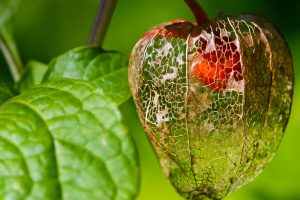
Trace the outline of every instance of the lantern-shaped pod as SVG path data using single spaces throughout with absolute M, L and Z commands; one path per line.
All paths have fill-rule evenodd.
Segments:
M 136 45 L 131 55 L 130 61 L 129 78 L 131 89 L 139 117 L 158 156 L 163 170 L 174 186 L 183 196 L 193 199 L 211 198 L 216 199 L 222 198 L 234 190 L 252 180 L 272 158 L 282 138 L 289 117 L 292 98 L 293 80 L 293 68 L 290 52 L 285 42 L 277 31 L 265 18 L 252 15 L 242 15 L 235 17 L 221 17 L 202 26 L 197 26 L 182 20 L 171 22 L 157 27 L 146 33 Z

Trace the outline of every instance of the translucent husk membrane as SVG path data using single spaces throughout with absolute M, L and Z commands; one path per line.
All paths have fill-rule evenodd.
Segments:
M 164 172 L 178 192 L 188 199 L 220 199 L 255 178 L 273 157 L 283 135 L 289 117 L 292 98 L 293 82 L 293 68 L 290 52 L 285 42 L 276 30 L 265 18 L 252 15 L 242 15 L 237 17 L 224 17 L 214 20 L 208 25 L 200 27 L 184 21 L 177 21 L 162 25 L 150 31 L 138 42 L 133 51 L 130 60 L 129 81 L 139 117 L 157 154 Z

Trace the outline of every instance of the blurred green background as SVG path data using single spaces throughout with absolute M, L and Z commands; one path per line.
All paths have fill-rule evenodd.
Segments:
M 210 17 L 216 16 L 221 12 L 234 15 L 243 12 L 259 13 L 270 19 L 280 30 L 286 39 L 292 51 L 295 69 L 295 85 L 292 112 L 285 136 L 275 157 L 258 178 L 251 183 L 229 196 L 226 200 L 264 200 L 268 199 L 277 200 L 300 200 L 300 95 L 300 86 L 297 80 L 300 76 L 300 1 L 284 0 L 286 1 L 264 0 L 199 0 Z M 98 4 L 98 0 L 24 0 L 14 20 L 15 37 L 24 63 L 30 59 L 35 59 L 47 63 L 54 57 L 72 48 L 83 45 L 86 43 L 96 12 Z M 129 56 L 132 47 L 147 30 L 160 23 L 180 18 L 193 21 L 193 16 L 185 5 L 182 0 L 119 0 L 103 47 L 108 50 L 118 50 Z M 141 185 L 138 200 L 178 200 L 182 199 L 163 176 L 159 164 L 136 115 L 133 103 L 130 101 L 121 107 L 129 128 L 138 146 L 141 169 Z M 1 79 L 9 80 L 2 55 L 0 55 L 0 64 L 1 68 L 0 75 Z

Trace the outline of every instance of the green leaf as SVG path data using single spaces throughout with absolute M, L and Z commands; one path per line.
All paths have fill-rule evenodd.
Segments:
M 18 84 L 18 88 L 21 93 L 31 88 L 36 85 L 40 84 L 42 81 L 43 75 L 46 73 L 48 66 L 44 64 L 37 61 L 31 60 L 33 61 L 28 62 L 26 66 L 25 71 L 21 78 L 21 79 Z
M 138 181 L 138 171 L 136 154 L 133 142 L 123 125 L 120 113 L 115 105 L 105 95 L 101 89 L 86 81 L 66 79 L 60 79 L 55 81 L 46 83 L 33 88 L 14 98 L 0 107 L 0 199 L 13 199 L 17 200 L 28 199 L 54 199 L 73 200 L 92 199 L 96 200 L 125 199 L 132 199 L 136 196 Z
M 0 53 L 0 82 L 1 82 L 5 83 L 7 87 L 12 88 L 10 87 L 14 87 L 14 81 L 8 68 L 8 66 L 1 52 Z
M 0 104 L 1 104 L 13 96 L 12 92 L 10 90 L 4 83 L 0 82 Z
M 96 47 L 80 47 L 69 51 L 63 54 L 52 60 L 49 65 L 49 69 L 45 75 L 43 80 L 54 80 L 58 78 L 68 78 L 84 80 L 88 80 L 90 81 L 100 77 L 123 67 L 127 65 L 126 60 L 121 53 L 115 52 L 107 52 L 100 49 Z
M 96 47 L 81 47 L 69 51 L 66 53 L 59 56 L 51 61 L 49 68 L 44 77 L 44 81 L 53 80 L 60 78 L 70 78 L 74 79 L 87 80 L 95 83 L 99 87 L 103 88 L 106 95 L 110 97 L 115 103 L 119 105 L 126 101 L 131 95 L 128 84 L 127 65 L 127 59 L 121 54 L 117 52 L 110 52 L 104 51 Z
M 0 3 L 0 28 L 4 24 L 10 20 L 16 11 L 21 1 L 22 0 L 1 0 Z
M 93 81 L 94 84 L 98 87 L 103 89 L 106 95 L 110 97 L 117 105 L 120 105 L 126 101 L 131 97 L 131 95 L 128 82 L 128 68 L 123 68 L 118 70 L 101 77 Z

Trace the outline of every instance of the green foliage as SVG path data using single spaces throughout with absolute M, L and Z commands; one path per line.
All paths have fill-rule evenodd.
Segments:
M 131 97 L 131 95 L 128 83 L 128 76 L 127 78 L 128 72 L 128 68 L 126 67 L 127 68 L 122 68 L 99 78 L 94 80 L 93 83 L 99 87 L 102 88 L 106 95 L 110 97 L 117 105 L 120 105 L 126 101 Z
M 66 200 L 97 199 L 105 200 L 116 199 L 134 199 L 138 190 L 139 174 L 136 148 L 122 121 L 120 112 L 117 106 L 125 102 L 130 96 L 127 77 L 126 59 L 118 52 L 107 52 L 95 47 L 83 47 L 72 50 L 56 58 L 50 63 L 49 67 L 37 61 L 29 61 L 24 72 L 18 54 L 11 30 L 10 21 L 20 1 L 14 0 L 2 0 L 0 4 L 0 44 L 8 65 L 14 78 L 17 83 L 16 87 L 22 94 L 13 98 L 12 92 L 1 81 L 0 89 L 0 115 L 0 199 L 62 199 Z M 19 82 L 19 73 L 23 73 Z
M 91 81 L 95 79 L 107 74 L 113 71 L 121 68 L 127 66 L 126 60 L 120 53 L 116 52 L 106 52 L 96 47 L 80 47 L 69 51 L 63 54 L 52 60 L 49 65 L 49 69 L 45 75 L 44 80 L 52 80 L 63 77 L 68 78 L 87 80 Z
M 132 199 L 136 196 L 139 182 L 136 150 L 132 140 L 122 122 L 122 118 L 117 106 L 126 101 L 130 96 L 127 78 L 127 70 L 123 56 L 116 52 L 105 52 L 96 48 L 83 47 L 72 50 L 54 59 L 48 68 L 44 64 L 34 61 L 28 62 L 27 69 L 20 80 L 18 87 L 22 94 L 3 104 L 0 108 L 0 147 L 2 151 L 0 155 L 0 198 L 26 199 L 36 199 Z M 4 101 L 12 95 L 4 84 L 0 89 L 0 100 Z M 45 73 L 43 84 L 40 84 Z
M 10 90 L 4 83 L 0 82 L 0 105 L 8 99 L 13 96 L 12 92 Z
M 122 118 L 117 106 L 125 102 L 130 96 L 127 77 L 126 59 L 118 52 L 107 52 L 95 47 L 81 47 L 70 51 L 56 58 L 50 63 L 49 67 L 36 61 L 30 61 L 17 84 L 17 88 L 22 94 L 13 98 L 13 94 L 4 84 L 0 83 L 0 103 L 6 102 L 0 107 L 0 171 L 0 199 L 68 199 L 72 200 L 81 199 L 132 199 L 136 196 L 138 187 L 138 167 L 136 150 L 132 140 L 122 122 Z M 0 40 L 2 49 L 15 80 L 18 80 L 20 62 L 16 63 L 18 55 L 11 33 L 10 27 L 8 22 L 0 28 Z M 7 3 L 7 7 L 3 6 L 5 2 L 1 1 L 0 5 L 2 9 L 6 8 L 14 13 Z
M 27 63 L 24 74 L 23 74 L 21 79 L 18 84 L 18 88 L 21 93 L 31 88 L 36 85 L 40 84 L 42 81 L 43 76 L 47 70 L 48 68 L 48 66 L 44 64 L 37 61 L 32 60 Z
M 62 79 L 40 85 L 28 91 L 6 103 L 0 108 L 0 146 L 1 150 L 0 159 L 1 179 L 0 190 L 1 198 L 6 199 L 103 199 L 132 199 L 137 191 L 137 180 L 138 171 L 134 146 L 128 134 L 121 121 L 121 116 L 116 105 L 107 98 L 101 89 L 85 81 L 66 79 Z
M 75 79 L 88 80 L 92 82 L 99 87 L 103 89 L 107 96 L 108 96 L 118 105 L 123 103 L 131 97 L 127 75 L 128 74 L 127 65 L 127 61 L 125 57 L 121 54 L 117 52 L 107 52 L 95 47 L 81 47 L 69 51 L 63 54 L 52 60 L 46 73 L 44 77 L 44 81 L 54 80 L 58 78 L 70 78 Z

